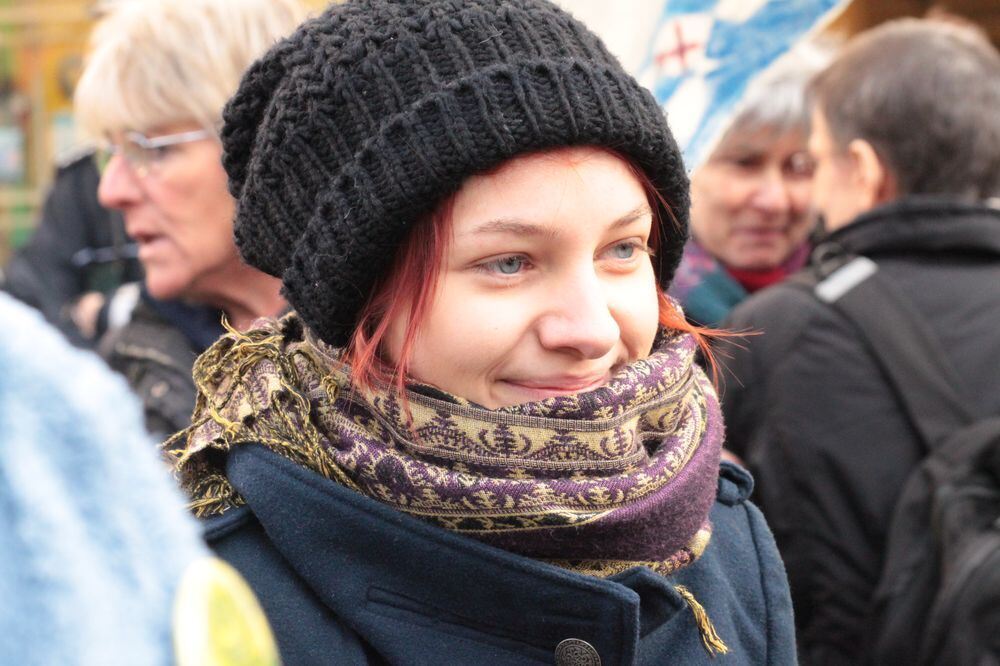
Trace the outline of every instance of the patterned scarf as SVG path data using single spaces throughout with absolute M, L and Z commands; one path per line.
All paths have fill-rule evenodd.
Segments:
M 351 386 L 349 368 L 338 361 L 338 352 L 313 338 L 293 313 L 242 335 L 231 331 L 199 358 L 194 371 L 198 397 L 192 426 L 165 443 L 197 515 L 212 515 L 243 503 L 210 450 L 226 451 L 245 442 L 260 444 L 332 480 L 405 513 L 496 546 L 584 573 L 605 577 L 641 564 L 665 575 L 697 559 L 710 539 L 709 511 L 714 501 L 722 436 L 721 416 L 716 396 L 704 373 L 693 363 L 696 345 L 689 335 L 661 333 L 652 356 L 624 367 L 607 385 L 584 393 L 491 410 L 425 385 L 411 384 L 404 403 L 390 388 L 361 392 Z
M 715 327 L 721 324 L 730 310 L 752 293 L 783 280 L 803 267 L 809 258 L 811 247 L 808 241 L 797 247 L 782 264 L 768 270 L 740 270 L 725 266 L 692 238 L 685 246 L 682 259 L 669 290 L 669 294 L 681 302 L 688 317 L 706 326 Z

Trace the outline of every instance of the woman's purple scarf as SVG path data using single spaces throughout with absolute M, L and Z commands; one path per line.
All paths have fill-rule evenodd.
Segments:
M 705 374 L 694 364 L 695 341 L 687 334 L 661 334 L 652 356 L 624 367 L 606 386 L 586 392 L 491 411 L 424 385 L 409 386 L 405 403 L 390 388 L 363 393 L 352 388 L 349 368 L 338 361 L 336 351 L 311 338 L 294 314 L 249 332 L 226 335 L 199 359 L 194 370 L 199 395 L 192 426 L 167 442 L 182 482 L 193 499 L 192 508 L 205 516 L 243 503 L 208 450 L 226 450 L 243 443 L 260 443 L 332 480 L 408 514 L 499 547 L 588 574 L 606 576 L 640 564 L 666 574 L 700 556 L 710 537 L 709 510 L 714 502 L 723 429 L 717 397 Z

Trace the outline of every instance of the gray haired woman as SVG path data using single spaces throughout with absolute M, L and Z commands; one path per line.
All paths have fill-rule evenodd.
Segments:
M 705 326 L 718 326 L 732 308 L 752 293 L 780 281 L 806 264 L 810 249 L 809 236 L 814 224 L 810 206 L 813 162 L 806 148 L 809 131 L 809 113 L 805 98 L 805 84 L 827 59 L 825 53 L 814 47 L 799 47 L 751 85 L 740 102 L 726 131 L 708 158 L 692 174 L 691 237 L 670 292 L 681 301 L 688 318 Z

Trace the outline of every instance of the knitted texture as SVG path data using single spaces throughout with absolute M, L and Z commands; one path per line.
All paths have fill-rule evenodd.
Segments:
M 188 565 L 208 555 L 194 520 L 184 512 L 182 499 L 143 428 L 140 406 L 123 381 L 95 356 L 73 348 L 33 310 L 0 293 L 0 465 L 0 646 L 0 663 L 26 665 L 74 664 L 83 666 L 117 664 L 167 665 L 176 663 L 172 643 L 171 619 L 177 588 Z
M 226 335 L 198 360 L 194 375 L 200 391 L 191 426 L 164 444 L 175 458 L 178 475 L 198 515 L 217 514 L 244 502 L 224 473 L 225 453 L 240 445 L 260 444 L 336 482 L 405 513 L 512 552 L 549 561 L 581 573 L 607 577 L 641 564 L 665 575 L 689 564 L 701 554 L 711 537 L 708 515 L 715 498 L 723 430 L 717 395 L 694 359 L 698 347 L 690 335 L 664 332 L 650 357 L 626 365 L 603 386 L 591 391 L 489 410 L 426 385 L 409 384 L 405 409 L 397 392 L 386 386 L 363 392 L 352 385 L 350 369 L 339 361 L 339 352 L 316 340 L 293 313 L 280 321 L 266 320 L 250 332 Z
M 345 345 L 377 278 L 386 270 L 408 229 L 456 190 L 469 175 L 492 168 L 516 155 L 559 146 L 596 145 L 620 150 L 645 171 L 671 208 L 660 212 L 663 243 L 654 261 L 661 286 L 669 285 L 687 235 L 688 183 L 679 152 L 656 100 L 630 77 L 594 34 L 565 12 L 543 0 L 358 0 L 336 5 L 304 25 L 252 66 L 224 113 L 224 163 L 237 201 L 236 240 L 247 262 L 284 280 L 285 294 L 306 323 L 331 345 Z

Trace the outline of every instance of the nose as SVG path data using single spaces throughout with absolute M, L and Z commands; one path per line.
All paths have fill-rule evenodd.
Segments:
M 791 206 L 791 197 L 788 185 L 779 168 L 769 168 L 762 174 L 760 182 L 753 195 L 751 202 L 753 206 L 761 210 L 772 213 L 782 213 L 788 211 Z
M 98 190 L 98 200 L 105 208 L 124 209 L 141 198 L 142 192 L 136 175 L 122 156 L 117 154 L 112 156 L 102 173 Z
M 554 304 L 538 322 L 538 335 L 540 343 L 545 349 L 569 353 L 582 359 L 598 359 L 604 357 L 615 347 L 621 336 L 621 329 L 614 315 L 612 304 L 606 289 L 592 269 L 585 273 L 560 282 L 548 297 Z

